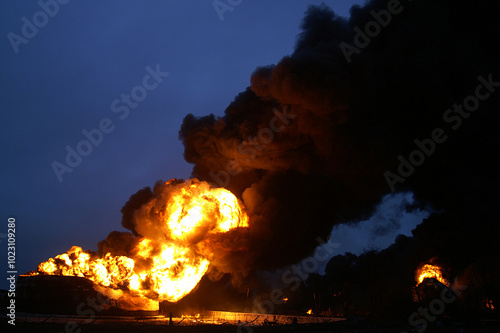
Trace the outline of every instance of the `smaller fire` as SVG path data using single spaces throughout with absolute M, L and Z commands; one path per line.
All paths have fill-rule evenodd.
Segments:
M 312 315 L 312 309 L 309 309 L 307 312 L 308 315 Z
M 450 285 L 448 281 L 444 278 L 442 272 L 442 268 L 436 265 L 430 264 L 424 264 L 421 268 L 416 271 L 416 275 L 415 279 L 417 282 L 417 286 L 421 284 L 424 280 L 425 279 L 429 278 L 433 278 L 437 280 L 444 285 L 448 286 Z
M 283 302 L 285 303 L 290 299 L 287 298 L 283 298 Z

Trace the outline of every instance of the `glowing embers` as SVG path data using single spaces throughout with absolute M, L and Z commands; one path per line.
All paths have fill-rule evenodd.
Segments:
M 494 303 L 493 305 L 493 300 L 489 298 L 484 298 L 483 301 L 482 307 L 483 309 L 494 310 L 495 308 Z

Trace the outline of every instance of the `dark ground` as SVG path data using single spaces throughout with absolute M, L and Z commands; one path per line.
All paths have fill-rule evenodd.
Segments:
M 140 324 L 128 325 L 113 324 L 113 325 L 102 324 L 96 325 L 89 324 L 76 327 L 69 327 L 65 331 L 65 325 L 61 324 L 45 323 L 17 323 L 15 326 L 9 325 L 3 320 L 1 327 L 1 332 L 72 332 L 76 333 L 95 332 L 118 332 L 122 333 L 135 332 L 177 332 L 181 333 L 200 332 L 216 332 L 239 333 L 268 332 L 329 332 L 350 333 L 387 332 L 392 333 L 408 331 L 409 332 L 417 332 L 408 326 L 386 323 L 358 323 L 340 322 L 324 324 L 292 325 L 270 326 L 240 327 L 233 325 L 211 325 L 207 324 L 192 326 L 173 326 Z M 462 333 L 477 332 L 490 332 L 495 333 L 500 332 L 500 322 L 483 322 L 474 324 L 460 323 L 450 323 L 439 325 L 430 326 L 424 331 L 429 333 L 438 332 Z

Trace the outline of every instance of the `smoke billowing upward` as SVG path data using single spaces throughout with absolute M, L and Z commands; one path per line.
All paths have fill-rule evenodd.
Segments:
M 490 92 L 488 99 L 466 117 L 455 113 L 444 116 L 455 103 L 461 104 L 467 96 L 475 95 L 477 85 L 484 81 L 500 81 L 498 61 L 499 26 L 492 1 L 456 1 L 434 0 L 402 1 L 388 23 L 362 47 L 356 44 L 358 28 L 363 31 L 367 23 L 375 20 L 373 14 L 387 9 L 388 1 L 373 0 L 363 7 L 353 6 L 349 20 L 338 16 L 327 6 L 310 7 L 305 15 L 293 54 L 286 56 L 278 63 L 257 68 L 250 78 L 250 86 L 233 99 L 222 116 L 209 115 L 199 118 L 189 114 L 184 119 L 179 134 L 185 148 L 184 157 L 193 167 L 192 176 L 228 189 L 243 201 L 249 216 L 249 228 L 238 236 L 238 242 L 222 237 L 219 241 L 229 247 L 245 244 L 244 250 L 227 252 L 212 264 L 215 273 L 230 273 L 242 277 L 255 270 L 272 269 L 291 264 L 312 253 L 318 236 L 326 237 L 335 224 L 367 218 L 383 195 L 391 192 L 390 179 L 395 191 L 412 191 L 420 202 L 451 214 L 452 218 L 430 217 L 445 228 L 468 228 L 479 219 L 477 234 L 482 235 L 498 215 L 494 205 L 498 200 L 498 162 L 495 158 L 500 144 L 495 127 L 499 124 L 497 83 L 480 89 Z M 133 195 L 124 207 L 122 225 L 136 234 L 148 233 L 139 216 L 143 206 L 158 198 L 158 191 L 145 188 Z M 446 140 L 434 144 L 434 150 L 407 176 L 398 175 L 402 155 L 407 161 L 412 152 L 420 147 L 414 141 L 427 142 L 436 128 L 443 130 Z M 399 176 L 399 182 L 387 177 L 387 171 Z M 346 43 L 358 51 L 346 51 Z

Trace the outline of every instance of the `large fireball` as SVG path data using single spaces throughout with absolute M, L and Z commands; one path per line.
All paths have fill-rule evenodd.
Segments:
M 230 191 L 220 188 L 212 188 L 208 183 L 192 179 L 182 183 L 176 180 L 167 181 L 163 186 L 159 195 L 142 206 L 136 215 L 136 231 L 140 236 L 134 237 L 132 249 L 125 255 L 113 255 L 108 252 L 100 257 L 75 245 L 67 252 L 40 263 L 37 270 L 39 274 L 78 276 L 89 279 L 99 286 L 99 290 L 112 295 L 123 297 L 131 296 L 163 301 L 176 302 L 189 293 L 198 283 L 207 271 L 213 256 L 210 250 L 211 243 L 207 241 L 210 235 L 226 233 L 235 228 L 248 227 L 248 217 L 237 198 Z

